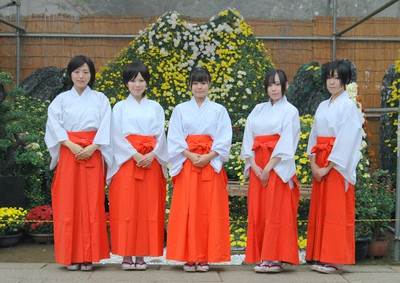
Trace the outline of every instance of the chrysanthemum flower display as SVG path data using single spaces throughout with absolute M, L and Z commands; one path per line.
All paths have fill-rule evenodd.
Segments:
M 133 61 L 140 60 L 148 66 L 151 74 L 151 80 L 146 93 L 148 98 L 156 100 L 163 106 L 166 116 L 166 128 L 173 109 L 177 104 L 189 100 L 191 96 L 187 83 L 190 71 L 197 66 L 204 66 L 209 70 L 212 76 L 212 86 L 209 92 L 210 99 L 224 105 L 227 109 L 231 118 L 233 127 L 233 144 L 229 161 L 225 165 L 229 178 L 244 182 L 244 161 L 239 157 L 246 118 L 257 103 L 265 101 L 265 93 L 263 83 L 264 75 L 268 67 L 273 66 L 268 52 L 262 43 L 254 37 L 252 28 L 246 23 L 241 15 L 235 9 L 227 9 L 203 24 L 195 24 L 184 21 L 177 12 L 167 12 L 146 29 L 124 49 L 116 56 L 115 60 L 100 69 L 97 75 L 96 88 L 108 96 L 112 105 L 127 97 L 127 89 L 123 84 L 121 75 L 123 66 Z M 243 247 L 245 243 L 245 235 L 246 221 L 245 216 L 231 212 L 232 246 Z M 246 198 L 231 198 L 231 211 L 243 212 L 246 208 Z
M 385 163 L 384 167 L 389 169 L 389 170 L 393 175 L 396 171 L 396 158 L 398 151 L 398 145 L 397 141 L 399 134 L 397 130 L 398 128 L 398 117 L 397 113 L 390 113 L 382 115 L 381 120 L 381 139 L 383 135 L 383 142 L 381 142 L 381 162 Z M 393 81 L 390 87 L 390 94 L 386 102 L 382 107 L 399 107 L 400 95 L 400 48 L 399 50 L 399 57 L 396 61 L 394 67 Z
M 29 233 L 38 234 L 53 234 L 53 211 L 51 205 L 45 205 L 41 206 L 38 206 L 30 210 L 26 217 L 26 228 Z
M 24 208 L 18 207 L 1 207 L 0 210 L 0 236 L 17 234 L 21 232 L 24 224 L 24 220 L 27 213 L 27 212 Z
M 268 53 L 263 44 L 254 37 L 252 28 L 247 24 L 237 10 L 229 9 L 220 13 L 203 24 L 193 24 L 182 20 L 177 12 L 170 12 L 166 13 L 144 31 L 116 56 L 115 60 L 105 66 L 98 71 L 96 88 L 105 93 L 113 104 L 126 98 L 127 90 L 123 84 L 121 75 L 123 66 L 132 61 L 140 60 L 150 68 L 151 80 L 146 93 L 149 98 L 157 100 L 163 107 L 168 121 L 175 105 L 190 99 L 191 95 L 187 85 L 188 76 L 193 67 L 204 66 L 211 72 L 213 82 L 209 94 L 210 99 L 222 104 L 227 108 L 237 133 L 234 138 L 234 142 L 239 142 L 243 138 L 240 132 L 244 126 L 240 119 L 246 118 L 255 105 L 264 100 L 263 78 L 267 68 L 273 66 Z

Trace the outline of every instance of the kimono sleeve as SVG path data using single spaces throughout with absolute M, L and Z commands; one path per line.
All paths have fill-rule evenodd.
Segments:
M 108 99 L 103 93 L 99 93 L 99 107 L 100 115 L 101 119 L 93 143 L 100 145 L 100 150 L 104 159 L 109 165 L 112 161 L 111 136 L 111 107 Z
M 255 109 L 253 109 L 253 110 L 249 115 L 246 121 L 242 145 L 241 154 L 240 156 L 246 160 L 244 174 L 245 178 L 249 177 L 249 172 L 251 164 L 250 163 L 250 158 L 255 156 L 254 155 L 254 151 L 252 149 L 254 142 L 254 137 L 253 120 Z
M 284 114 L 283 117 L 282 129 L 280 135 L 280 137 L 270 158 L 277 157 L 282 159 L 275 165 L 274 170 L 282 180 L 285 183 L 289 182 L 295 174 L 296 170 L 294 158 L 296 151 L 300 135 L 300 124 L 298 110 L 295 108 L 290 107 Z
M 243 138 L 241 153 L 241 157 L 247 160 L 251 157 L 254 157 L 254 152 L 252 149 L 254 141 L 254 135 L 253 122 L 252 124 L 254 114 L 254 110 L 253 110 L 248 117 L 246 121 Z
M 185 139 L 186 137 L 183 129 L 181 113 L 179 105 L 173 111 L 169 122 L 169 126 L 167 138 L 167 142 L 169 157 L 169 161 L 171 164 L 170 173 L 171 177 L 172 177 L 178 174 L 182 168 L 183 163 L 186 159 L 182 152 L 186 149 L 188 149 L 188 147 Z
M 317 120 L 318 115 L 317 114 L 319 110 L 319 106 L 314 117 L 313 125 L 312 125 L 309 137 L 307 148 L 307 155 L 309 156 L 314 155 L 316 154 L 311 153 L 312 148 L 316 145 L 317 141 L 317 137 L 318 133 L 317 134 L 318 122 L 318 118 Z
M 46 145 L 48 149 L 52 159 L 50 165 L 50 169 L 54 169 L 58 161 L 60 148 L 62 141 L 68 140 L 68 135 L 67 131 L 63 128 L 62 106 L 61 107 L 62 101 L 62 97 L 58 95 L 49 106 L 48 111 L 48 116 L 46 124 L 45 137 L 44 137 Z
M 122 132 L 122 126 L 124 122 L 122 117 L 123 115 L 123 107 L 122 103 L 114 106 L 111 122 L 111 134 L 114 162 L 118 169 L 122 165 L 134 155 L 137 151 L 128 141 L 125 137 Z
M 157 121 L 159 121 L 159 127 L 156 136 L 156 146 L 153 151 L 156 155 L 159 162 L 162 166 L 166 166 L 168 162 L 168 150 L 164 125 L 165 127 L 165 114 L 163 109 L 161 105 L 157 104 Z
M 335 163 L 339 172 L 343 172 L 344 176 L 353 176 L 360 157 L 359 149 L 360 150 L 362 139 L 362 118 L 360 113 L 356 106 L 350 102 L 341 114 L 340 117 L 340 122 L 337 135 L 331 152 L 328 158 L 328 160 Z
M 281 131 L 279 140 L 270 158 L 277 157 L 281 158 L 281 160 L 294 159 L 300 135 L 300 124 L 298 110 L 294 108 L 289 108 L 289 111 L 285 111 L 285 113 L 283 116 L 282 131 Z
M 225 162 L 229 160 L 229 154 L 232 142 L 232 127 L 230 118 L 226 109 L 221 106 L 217 123 L 217 127 L 216 132 L 211 150 L 213 150 L 219 154 L 215 159 L 216 159 L 222 162 Z

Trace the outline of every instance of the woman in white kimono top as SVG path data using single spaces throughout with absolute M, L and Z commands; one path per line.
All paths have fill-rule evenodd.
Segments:
M 67 265 L 68 270 L 92 270 L 93 263 L 109 256 L 109 246 L 106 228 L 105 207 L 105 180 L 106 164 L 112 163 L 112 154 L 110 144 L 110 128 L 111 108 L 107 98 L 103 93 L 91 90 L 95 77 L 95 68 L 91 59 L 85 56 L 77 56 L 72 58 L 67 68 L 67 75 L 72 80 L 73 86 L 71 90 L 61 93 L 53 100 L 48 109 L 48 118 L 46 126 L 45 141 L 52 158 L 50 168 L 52 169 L 57 166 L 52 186 L 52 201 L 54 216 L 54 229 L 56 262 Z
M 246 262 L 260 262 L 253 270 L 260 273 L 273 272 L 283 271 L 282 262 L 288 262 L 292 264 L 299 264 L 297 237 L 297 213 L 299 197 L 299 189 L 297 185 L 296 170 L 294 158 L 300 134 L 300 126 L 298 110 L 288 102 L 284 94 L 288 85 L 285 73 L 281 70 L 272 69 L 267 72 L 265 80 L 265 89 L 270 98 L 268 102 L 257 104 L 247 119 L 242 146 L 241 157 L 246 159 L 245 176 L 250 178 L 248 192 L 248 224 L 246 254 Z
M 334 273 L 341 272 L 342 264 L 355 264 L 355 238 L 354 234 L 355 212 L 355 200 L 354 187 L 356 180 L 356 169 L 360 156 L 359 152 L 362 139 L 362 119 L 361 114 L 345 89 L 345 85 L 349 83 L 351 76 L 350 67 L 343 61 L 337 61 L 327 64 L 322 76 L 326 79 L 326 88 L 331 94 L 331 98 L 321 103 L 317 109 L 309 139 L 307 153 L 310 157 L 313 180 L 313 186 L 310 206 L 307 239 L 306 259 L 318 262 L 312 266 L 313 270 L 324 273 Z
M 166 194 L 166 166 L 168 162 L 168 152 L 165 133 L 165 120 L 164 111 L 160 104 L 145 97 L 145 92 L 150 80 L 150 74 L 147 66 L 139 62 L 135 62 L 125 66 L 123 72 L 123 81 L 130 92 L 126 100 L 118 102 L 113 108 L 112 123 L 112 139 L 114 160 L 113 165 L 109 170 L 108 179 L 112 179 L 109 191 L 111 246 L 113 253 L 123 256 L 122 270 L 144 270 L 148 267 L 142 256 L 151 256 L 155 257 L 163 255 Z M 136 256 L 135 262 L 131 256 Z
M 228 161 L 232 135 L 231 121 L 225 108 L 221 105 L 211 101 L 207 96 L 211 83 L 210 73 L 205 68 L 195 68 L 192 72 L 189 79 L 189 85 L 193 95 L 192 99 L 175 107 L 170 120 L 168 134 L 168 148 L 171 165 L 170 173 L 172 177 L 173 191 L 168 227 L 167 250 L 167 259 L 186 262 L 183 270 L 189 272 L 196 271 L 205 272 L 209 270 L 208 262 L 217 262 L 230 261 L 229 208 L 227 190 L 227 177 L 222 163 Z

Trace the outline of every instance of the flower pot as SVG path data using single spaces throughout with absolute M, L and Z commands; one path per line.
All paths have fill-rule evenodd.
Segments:
M 365 260 L 366 257 L 368 252 L 368 245 L 371 241 L 371 239 L 369 238 L 357 238 L 355 244 L 355 260 L 357 261 L 361 261 Z
M 0 236 L 0 247 L 8 247 L 15 246 L 20 240 L 22 236 L 22 233 L 17 233 L 19 234 L 16 234 Z
M 42 244 L 53 244 L 54 242 L 54 234 L 44 234 L 30 233 L 30 235 L 32 239 L 35 243 Z
M 388 240 L 376 240 L 378 241 L 373 241 L 369 243 L 368 248 L 368 254 L 369 258 L 373 259 L 377 257 L 382 257 L 386 255 L 388 244 Z

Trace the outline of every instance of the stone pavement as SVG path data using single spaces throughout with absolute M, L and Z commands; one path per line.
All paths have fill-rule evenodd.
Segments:
M 394 282 L 400 282 L 400 265 L 361 265 L 347 266 L 342 274 L 321 274 L 310 270 L 308 265 L 292 266 L 285 266 L 285 271 L 278 274 L 257 274 L 253 272 L 253 265 L 247 265 L 234 266 L 230 265 L 211 265 L 211 270 L 207 273 L 186 273 L 182 271 L 182 266 L 178 265 L 150 265 L 146 271 L 122 271 L 119 264 L 95 264 L 94 270 L 90 272 L 74 271 L 67 271 L 65 267 L 59 265 L 54 263 L 20 263 L 2 262 L 0 265 L 0 282 L 4 283 L 13 282 L 102 282 L 106 283 L 115 282 L 139 282 L 143 283 L 168 282 L 228 282 L 232 283 L 283 282 Z
M 400 263 L 392 260 L 392 251 L 383 258 L 374 260 L 367 259 L 352 266 L 345 266 L 343 274 L 321 274 L 311 270 L 309 265 L 290 266 L 286 264 L 284 272 L 277 274 L 256 274 L 253 270 L 253 265 L 212 265 L 209 273 L 184 273 L 181 265 L 160 263 L 156 262 L 149 264 L 148 271 L 122 271 L 119 264 L 108 262 L 95 264 L 94 270 L 90 272 L 74 271 L 76 272 L 67 271 L 65 267 L 55 263 L 53 245 L 37 245 L 26 239 L 16 246 L 7 248 L 0 248 L 0 283 L 19 282 L 102 282 L 106 283 L 117 282 L 139 282 L 143 283 L 182 282 L 227 282 L 231 283 L 283 282 L 360 282 L 364 283 L 373 282 L 400 282 Z

